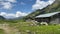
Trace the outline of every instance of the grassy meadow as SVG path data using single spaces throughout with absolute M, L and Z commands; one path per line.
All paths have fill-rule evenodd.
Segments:
M 33 23 L 29 22 L 21 22 L 17 23 L 12 23 L 11 22 L 10 27 L 15 27 L 20 30 L 18 31 L 22 34 L 60 34 L 60 25 L 47 25 L 49 26 L 44 25 L 38 26 L 40 25 L 30 25 Z
M 2 29 L 0 29 L 0 34 L 5 34 L 4 30 Z
M 17 30 L 19 30 L 18 32 L 19 32 L 19 34 L 60 34 L 60 25 L 58 24 L 57 25 L 35 25 L 35 24 L 33 24 L 32 22 L 22 22 L 22 21 L 1 21 L 0 24 L 9 24 L 8 27 L 6 26 L 6 28 L 8 28 L 9 30 L 13 31 L 13 29 L 16 29 L 14 31 L 17 32 L 15 31 L 17 29 Z M 3 29 L 1 28 L 2 30 L 0 30 L 0 34 L 5 34 L 5 32 L 3 31 Z M 5 27 L 2 26 L 4 29 Z M 12 34 L 15 34 L 15 33 L 12 33 Z M 8 28 L 9 26 L 10 28 Z M 12 29 L 12 28 L 14 28 Z M 33 25 L 32 24 L 33 24 Z M 0 27 L 1 27 L 1 26 Z M 11 32 L 10 32 L 11 33 Z M 18 34 L 18 33 L 17 34 Z

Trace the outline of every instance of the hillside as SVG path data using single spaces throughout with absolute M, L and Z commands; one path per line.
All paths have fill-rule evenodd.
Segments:
M 6 19 L 2 16 L 0 16 L 0 21 L 2 18 L 2 20 Z
M 41 14 L 53 12 L 60 11 L 60 0 L 55 0 L 55 2 L 51 5 L 49 5 L 41 10 L 39 9 L 26 16 L 25 18 L 32 18 L 36 16 Z

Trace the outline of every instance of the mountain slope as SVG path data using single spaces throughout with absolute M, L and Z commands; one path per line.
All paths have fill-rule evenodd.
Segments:
M 39 9 L 26 16 L 25 18 L 32 18 L 32 19 L 36 16 L 41 14 L 53 12 L 60 11 L 60 0 L 55 0 L 55 2 L 51 5 L 49 5 L 41 10 Z
M 0 16 L 0 20 L 3 20 L 6 19 L 2 16 Z

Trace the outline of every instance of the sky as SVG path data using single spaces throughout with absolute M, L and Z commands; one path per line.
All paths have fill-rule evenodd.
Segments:
M 5 17 L 8 18 L 13 18 L 18 17 L 25 16 L 34 11 L 34 10 L 41 9 L 42 9 L 47 6 L 52 4 L 55 0 L 0 0 L 0 15 Z

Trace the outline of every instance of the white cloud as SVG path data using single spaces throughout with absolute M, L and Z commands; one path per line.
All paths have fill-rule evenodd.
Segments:
M 12 4 L 9 2 L 2 2 L 4 3 L 0 3 L 4 6 L 1 8 L 7 9 L 11 9 L 12 8 Z
M 23 16 L 29 15 L 26 13 L 24 13 L 20 11 L 17 11 L 16 13 L 16 17 Z
M 8 2 L 12 2 L 13 3 L 18 2 L 15 0 L 0 0 L 0 1 L 4 2 L 4 1 Z
M 6 0 L 6 1 L 10 2 L 14 2 L 13 3 L 18 1 L 14 0 Z
M 0 0 L 0 5 L 2 5 L 2 9 L 11 9 L 13 7 L 13 3 L 18 2 L 15 0 Z
M 1 12 L 0 15 L 5 17 L 6 18 L 13 18 L 25 16 L 29 14 L 30 13 L 24 13 L 20 11 L 17 11 L 15 14 L 11 13 Z
M 56 0 L 50 0 L 48 1 L 50 5 Z
M 9 14 L 5 12 L 1 12 L 0 15 L 5 17 L 6 18 L 13 18 L 14 17 L 15 19 L 15 14 Z
M 38 9 L 42 9 L 47 6 L 52 4 L 55 0 L 50 0 L 46 2 L 45 1 L 37 0 L 36 1 L 36 2 L 32 7 L 33 10 Z
M 6 13 L 5 12 L 1 12 L 0 15 L 5 16 L 6 16 Z

